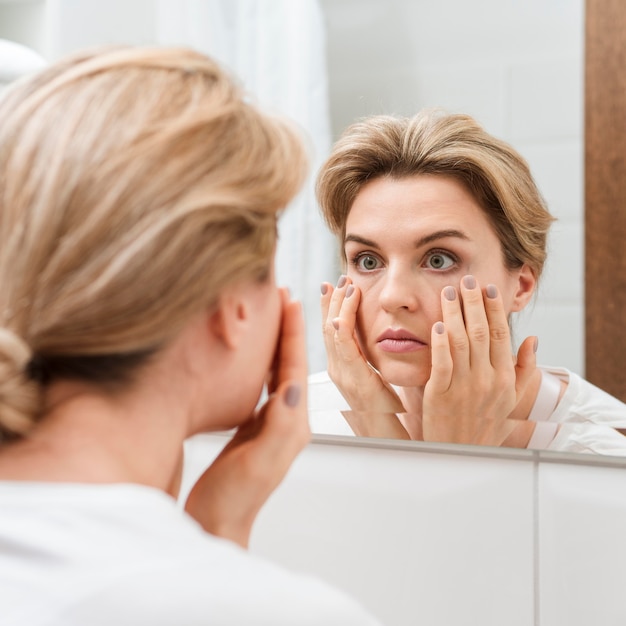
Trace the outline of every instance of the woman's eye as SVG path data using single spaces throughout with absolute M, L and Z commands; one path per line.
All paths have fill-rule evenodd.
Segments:
M 371 271 L 377 269 L 379 265 L 378 259 L 371 255 L 362 255 L 356 259 L 356 265 L 358 269 L 366 271 Z
M 429 268 L 437 270 L 444 270 L 448 269 L 454 265 L 457 261 L 451 255 L 441 252 L 433 252 L 427 257 L 426 264 Z

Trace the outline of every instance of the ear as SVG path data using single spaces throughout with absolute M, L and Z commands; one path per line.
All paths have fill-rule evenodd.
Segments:
M 517 287 L 513 297 L 512 307 L 512 311 L 516 312 L 524 309 L 531 299 L 535 291 L 537 279 L 533 270 L 525 263 L 519 270 L 516 270 L 517 280 Z
M 216 307 L 209 314 L 208 322 L 210 332 L 229 349 L 234 350 L 239 346 L 248 328 L 251 313 L 249 302 L 243 297 L 243 293 L 238 289 L 224 291 L 220 297 Z

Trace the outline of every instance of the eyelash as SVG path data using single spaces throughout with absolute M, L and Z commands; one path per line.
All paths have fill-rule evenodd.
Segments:
M 368 273 L 380 268 L 376 268 L 373 270 L 365 270 L 359 266 L 359 262 L 365 257 L 371 257 L 377 260 L 378 263 L 382 263 L 377 255 L 370 252 L 360 252 L 350 257 L 349 261 L 351 266 L 355 267 L 355 270 Z M 421 266 L 425 266 L 428 261 L 435 255 L 444 255 L 453 261 L 454 266 L 458 265 L 459 259 L 457 256 L 448 250 L 438 249 L 434 249 L 428 251 L 424 256 Z M 436 271 L 445 272 L 454 269 L 454 267 L 450 267 L 442 270 L 437 270 L 434 268 L 428 268 Z
M 443 270 L 437 270 L 443 272 L 452 270 L 459 263 L 459 259 L 456 255 L 451 252 L 447 250 L 439 249 L 435 249 L 429 251 L 425 256 L 424 264 L 431 259 L 434 255 L 444 255 L 450 258 L 453 262 L 454 266 Z M 433 267 L 429 269 L 434 269 Z
M 368 252 L 360 252 L 350 257 L 350 265 L 354 267 L 357 271 L 366 272 L 370 272 L 375 270 L 365 270 L 359 266 L 359 262 L 366 257 L 371 257 L 375 259 L 380 263 L 380 260 L 378 256 L 372 253 Z

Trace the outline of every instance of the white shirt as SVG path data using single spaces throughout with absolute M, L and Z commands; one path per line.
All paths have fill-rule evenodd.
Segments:
M 626 404 L 564 368 L 542 367 L 542 384 L 530 417 L 537 423 L 536 431 L 529 444 L 529 448 L 626 456 L 626 437 L 614 429 L 626 427 Z M 351 409 L 327 373 L 323 371 L 309 376 L 308 383 L 309 412 L 311 429 L 315 433 L 353 436 L 354 434 L 340 412 Z M 561 379 L 567 384 L 564 395 L 558 400 Z
M 16 482 L 0 482 L 0 623 L 4 626 L 157 626 L 329 625 L 374 626 L 379 623 L 347 595 L 312 577 L 295 574 L 249 553 L 232 542 L 210 536 L 163 491 L 136 485 L 92 485 Z

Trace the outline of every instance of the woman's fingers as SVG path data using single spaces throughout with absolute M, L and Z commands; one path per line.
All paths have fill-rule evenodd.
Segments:
M 454 367 L 453 359 L 451 354 L 448 334 L 443 322 L 438 322 L 433 325 L 431 332 L 431 355 L 432 359 L 431 376 L 428 384 L 433 393 L 444 394 L 450 389 Z
M 463 314 L 469 347 L 470 366 L 475 370 L 479 368 L 488 369 L 491 365 L 490 355 L 491 339 L 490 326 L 485 309 L 485 304 L 481 287 L 473 276 L 469 275 L 461 280 L 460 287 L 463 309 Z
M 470 363 L 470 347 L 464 320 L 461 302 L 458 290 L 452 286 L 447 286 L 442 290 L 441 297 L 442 314 L 449 344 L 450 355 L 454 362 L 454 375 L 464 376 L 469 373 Z
M 340 315 L 342 307 L 350 281 L 346 276 L 342 275 L 338 281 L 336 287 L 334 287 L 328 283 L 322 283 L 322 314 L 324 322 L 329 322 Z
M 306 383 L 307 373 L 306 336 L 302 304 L 298 301 L 286 301 L 283 305 L 283 313 L 278 350 L 278 356 L 276 380 L 276 387 L 286 381 L 294 381 Z
M 495 369 L 501 371 L 511 368 L 511 356 L 510 333 L 507 317 L 500 293 L 494 285 L 487 285 L 484 293 L 473 276 L 465 276 L 461 281 L 458 292 L 453 286 L 448 286 L 443 289 L 441 298 L 443 318 L 449 337 L 450 348 L 455 365 L 455 373 L 464 376 L 471 370 L 475 371 Z
M 501 296 L 496 286 L 489 284 L 485 290 L 484 305 L 489 328 L 489 355 L 492 366 L 498 370 L 505 369 L 510 369 L 511 363 L 511 339 L 509 326 L 507 316 Z
M 334 330 L 333 339 L 335 349 L 341 363 L 350 364 L 359 361 L 365 362 L 357 343 L 355 337 L 356 315 L 360 301 L 360 291 L 351 284 L 347 287 L 339 314 L 330 321 Z
M 273 394 L 282 382 L 289 379 L 306 379 L 307 372 L 306 341 L 303 312 L 301 303 L 290 300 L 288 289 L 281 289 L 282 309 L 282 316 L 280 332 L 273 363 L 267 379 L 268 392 Z
M 356 337 L 356 326 L 357 312 L 360 304 L 361 292 L 347 277 L 342 276 L 334 289 L 327 283 L 322 284 L 322 313 L 324 320 L 324 339 L 328 360 L 327 368 L 329 376 L 348 403 L 353 411 L 366 411 L 369 416 L 372 412 L 381 411 L 392 413 L 403 411 L 403 406 L 396 393 L 369 364 L 362 353 Z
M 534 336 L 529 336 L 522 343 L 518 351 L 517 360 L 515 367 L 516 377 L 516 394 L 518 399 L 521 398 L 531 380 L 532 376 L 537 369 L 536 364 L 536 354 L 538 343 L 538 338 Z

